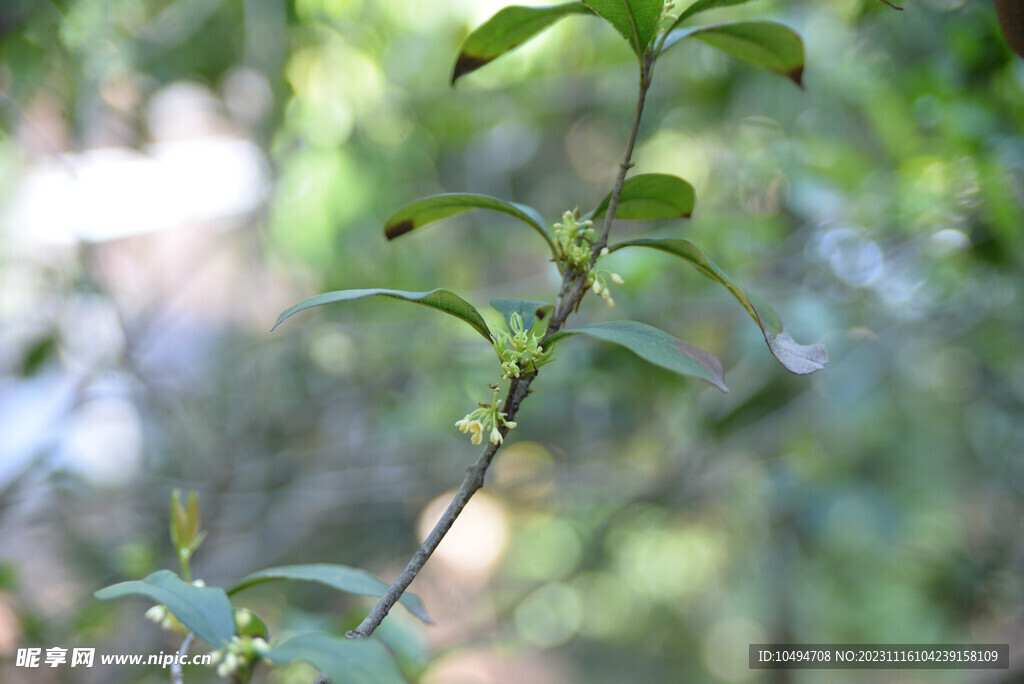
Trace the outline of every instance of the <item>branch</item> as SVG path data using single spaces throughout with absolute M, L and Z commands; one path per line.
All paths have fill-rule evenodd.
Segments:
M 646 95 L 651 83 L 651 78 L 654 56 L 653 52 L 645 52 L 640 77 L 640 83 L 636 107 L 629 137 L 623 159 L 619 165 L 619 171 L 605 215 L 600 238 L 593 246 L 593 254 L 591 260 L 591 266 L 595 263 L 601 250 L 607 245 L 611 227 L 623 187 L 626 175 L 633 165 L 632 158 L 645 103 Z
M 183 684 L 184 680 L 182 667 L 179 662 L 187 652 L 195 636 L 194 632 L 189 632 L 183 642 L 181 647 L 178 652 L 178 657 L 175 661 L 171 663 L 170 669 L 171 675 L 171 684 Z
M 359 626 L 347 633 L 348 638 L 367 638 L 372 634 L 419 573 L 443 539 L 476 491 L 483 487 L 485 475 L 501 444 L 488 443 L 476 462 L 469 468 L 460 488 L 431 532 L 414 554 L 400 575 Z M 651 83 L 651 74 L 655 56 L 648 51 L 643 58 L 637 104 L 626 148 L 612 192 L 599 240 L 592 247 L 591 265 L 596 262 L 602 249 L 607 243 L 612 223 L 628 170 L 633 166 L 632 159 L 647 92 Z M 565 269 L 559 293 L 558 304 L 547 329 L 545 339 L 561 329 L 569 315 L 577 308 L 585 293 L 583 286 L 586 277 L 574 269 Z M 537 372 L 512 380 L 503 405 L 507 420 L 513 421 L 537 374 Z M 329 680 L 321 673 L 313 684 L 329 684 Z M 509 429 L 502 424 L 499 428 L 503 439 Z
M 657 53 L 646 52 L 643 57 L 640 76 L 640 84 L 634 116 L 625 152 L 623 156 L 605 215 L 599 240 L 593 244 L 590 265 L 594 265 L 599 257 L 602 249 L 606 246 L 627 173 L 633 165 L 632 159 L 646 98 L 647 92 L 651 84 L 653 66 Z M 545 335 L 546 339 L 560 330 L 568 317 L 578 306 L 584 295 L 585 276 L 567 268 L 563 281 L 558 301 Z
M 461 487 L 434 528 L 413 556 L 402 573 L 360 625 L 346 634 L 351 638 L 364 638 L 371 635 L 418 574 L 443 539 L 474 493 L 483 486 L 485 473 L 501 445 L 488 442 L 475 464 L 469 468 Z M 507 420 L 513 420 L 537 373 L 512 380 L 503 405 Z M 503 439 L 509 429 L 502 424 L 499 428 Z

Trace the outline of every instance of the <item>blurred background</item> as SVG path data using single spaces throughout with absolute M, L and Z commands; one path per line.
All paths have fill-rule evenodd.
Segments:
M 311 311 L 270 332 L 279 311 L 312 293 L 344 288 L 454 289 L 483 310 L 494 295 L 550 300 L 559 280 L 534 234 L 500 215 L 474 211 L 387 244 L 381 226 L 393 209 L 429 193 L 470 190 L 530 204 L 554 221 L 568 208 L 592 208 L 609 189 L 634 107 L 635 62 L 619 35 L 597 19 L 571 17 L 520 50 L 448 86 L 457 48 L 467 32 L 506 3 L 495 0 L 6 0 L 0 8 L 0 679 L 4 682 L 166 682 L 170 675 L 156 667 L 17 669 L 17 647 L 95 647 L 98 653 L 171 653 L 181 642 L 144 619 L 145 601 L 98 602 L 94 590 L 176 564 L 166 528 L 171 490 L 197 490 L 208 538 L 193 560 L 194 575 L 221 587 L 269 565 L 328 562 L 359 566 L 393 580 L 478 454 L 452 423 L 489 397 L 497 369 L 490 347 L 454 319 L 389 300 Z M 487 482 L 414 586 L 438 624 L 426 628 L 398 609 L 381 629 L 412 681 L 433 684 L 672 682 L 1016 682 L 1024 680 L 1024 282 L 1024 63 L 1004 47 L 990 2 L 920 0 L 897 14 L 874 0 L 768 0 L 700 15 L 702 23 L 738 18 L 777 19 L 797 29 L 807 42 L 805 89 L 698 44 L 680 43 L 659 63 L 636 156 L 638 171 L 675 173 L 697 187 L 692 221 L 616 225 L 616 235 L 690 237 L 742 286 L 772 301 L 797 341 L 826 343 L 832 363 L 812 377 L 789 376 L 769 355 L 758 329 L 728 293 L 670 256 L 623 251 L 606 262 L 624 277 L 613 311 L 589 297 L 575 321 L 631 318 L 658 326 L 721 357 L 731 394 L 655 369 L 616 347 L 570 339 L 542 374 Z M 747 643 L 1010 643 L 1010 671 L 750 671 Z M 314 629 L 341 633 L 357 624 L 372 603 L 313 586 L 266 585 L 237 596 L 281 637 Z M 256 677 L 261 682 L 309 684 L 315 671 L 301 665 Z M 186 682 L 215 681 L 207 670 L 191 670 Z

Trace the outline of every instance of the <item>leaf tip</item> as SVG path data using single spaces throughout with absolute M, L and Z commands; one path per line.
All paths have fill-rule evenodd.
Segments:
M 274 332 L 290 315 L 287 311 L 281 313 L 278 318 L 270 330 L 270 332 Z
M 796 85 L 802 89 L 804 89 L 802 79 L 804 68 L 803 64 L 783 74 L 788 78 L 793 81 Z
M 454 67 L 451 79 L 451 85 L 454 86 L 458 78 L 466 74 L 476 70 L 489 63 L 493 58 L 475 56 L 462 52 L 459 56 Z
M 788 332 L 784 330 L 774 335 L 766 331 L 765 337 L 771 353 L 789 372 L 799 375 L 807 375 L 822 369 L 828 364 L 829 360 L 826 348 L 823 344 L 802 345 L 796 342 Z
M 721 361 L 712 353 L 693 346 L 676 338 L 671 345 L 679 352 L 695 360 L 708 371 L 708 375 L 700 378 L 727 395 L 730 389 L 725 385 L 724 370 Z
M 385 227 L 385 236 L 387 240 L 392 240 L 411 231 L 415 228 L 415 222 L 411 219 L 406 219 L 396 224 L 387 226 Z

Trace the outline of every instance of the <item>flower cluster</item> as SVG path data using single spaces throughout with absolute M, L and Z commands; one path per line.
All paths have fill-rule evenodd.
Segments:
M 611 281 L 617 285 L 623 285 L 624 281 L 619 274 L 606 271 L 599 271 L 594 274 L 592 283 L 589 283 L 592 287 L 594 293 L 602 298 L 610 308 L 615 306 L 614 299 L 611 297 L 609 288 L 603 274 L 607 274 Z M 607 254 L 607 248 L 603 248 L 601 255 Z
M 171 632 L 177 632 L 186 635 L 189 631 L 176 617 L 165 605 L 156 605 L 146 611 L 145 616 L 147 619 L 159 625 L 163 630 Z
M 497 446 L 502 443 L 503 439 L 499 429 L 501 425 L 509 429 L 515 428 L 517 424 L 513 421 L 505 420 L 506 413 L 498 410 L 501 403 L 498 398 L 499 391 L 495 388 L 493 404 L 481 404 L 479 408 L 473 411 L 455 423 L 462 433 L 471 433 L 471 444 L 478 445 L 482 443 L 483 433 L 489 430 L 489 441 Z
M 535 371 L 551 357 L 551 350 L 544 350 L 541 344 L 541 337 L 531 333 L 525 329 L 524 322 L 519 313 L 512 313 L 509 319 L 509 325 L 510 331 L 499 331 L 492 333 L 491 337 L 493 346 L 500 360 L 502 368 L 502 379 L 519 378 L 524 371 Z
M 611 296 L 605 275 L 617 286 L 625 283 L 618 274 L 597 270 L 590 264 L 594 233 L 592 220 L 579 221 L 576 210 L 563 213 L 563 223 L 553 224 L 557 261 L 561 270 L 567 265 L 585 276 L 584 286 L 593 290 L 596 295 L 601 296 L 609 307 L 614 307 L 614 301 Z M 609 253 L 608 247 L 603 247 L 597 258 L 602 258 Z M 672 8 L 670 2 L 665 10 Z
M 221 677 L 227 677 L 237 673 L 250 671 L 257 661 L 269 650 L 269 646 L 265 639 L 258 637 L 246 637 L 234 636 L 231 642 L 212 653 L 212 661 L 216 666 L 217 674 Z
M 555 223 L 552 228 L 555 241 L 556 261 L 561 269 L 566 265 L 581 273 L 586 273 L 589 269 L 589 263 L 592 255 L 591 246 L 595 234 L 592 220 L 578 221 L 578 210 L 564 212 L 562 223 Z

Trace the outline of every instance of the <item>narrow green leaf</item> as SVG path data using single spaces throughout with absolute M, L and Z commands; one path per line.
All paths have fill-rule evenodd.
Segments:
M 172 542 L 176 550 L 187 548 L 188 544 L 191 540 L 188 531 L 188 521 L 187 512 L 181 502 L 181 489 L 173 489 L 172 494 L 170 508 L 170 533 Z
M 281 666 L 298 661 L 312 664 L 326 675 L 333 684 L 407 684 L 387 647 L 377 639 L 354 639 L 342 638 L 323 633 L 309 633 L 296 636 L 266 652 L 265 657 Z
M 774 22 L 757 21 L 753 22 L 732 22 L 703 27 L 677 29 L 671 32 L 664 43 L 665 50 L 683 38 L 695 38 L 740 60 L 767 68 L 788 78 L 802 87 L 802 77 L 804 66 L 804 48 L 802 40 L 792 29 Z
M 647 220 L 681 218 L 688 218 L 692 213 L 695 201 L 695 193 L 693 187 L 684 180 L 672 175 L 652 173 L 637 175 L 627 179 L 623 185 L 614 218 L 626 220 Z M 608 194 L 593 212 L 593 218 L 604 217 L 612 195 Z
M 678 18 L 672 25 L 669 30 L 673 30 L 680 26 L 686 19 L 698 13 L 722 7 L 746 4 L 752 0 L 697 0 L 679 14 Z
M 740 303 L 761 329 L 770 351 L 786 369 L 795 374 L 808 374 L 821 369 L 829 362 L 825 347 L 821 344 L 807 345 L 798 344 L 785 330 L 779 317 L 772 307 L 758 297 L 747 294 L 737 285 L 691 241 L 683 239 L 637 239 L 612 245 L 608 251 L 613 252 L 626 247 L 637 246 L 651 248 L 671 254 L 687 261 L 705 276 L 725 287 Z
M 614 27 L 629 43 L 638 57 L 641 57 L 649 46 L 654 35 L 664 6 L 664 0 L 584 0 L 585 4 Z
M 282 312 L 274 326 L 275 328 L 292 315 L 310 308 L 340 302 L 351 301 L 374 296 L 383 296 L 419 304 L 447 313 L 466 322 L 488 340 L 490 340 L 490 334 L 485 321 L 477 309 L 457 295 L 448 290 L 441 288 L 425 292 L 414 292 L 376 288 L 374 289 L 356 289 L 330 292 L 314 296 L 296 304 Z
M 310 564 L 272 567 L 248 575 L 227 592 L 230 596 L 249 587 L 268 582 L 282 580 L 308 581 L 321 583 L 343 592 L 364 596 L 382 597 L 389 588 L 388 584 L 366 571 L 348 566 L 332 564 Z M 400 597 L 400 603 L 423 622 L 433 624 L 420 599 L 417 595 L 407 592 Z
M 198 587 L 183 581 L 171 571 L 161 570 L 151 574 L 142 580 L 124 582 L 96 591 L 94 595 L 102 601 L 134 595 L 144 596 L 159 604 L 163 604 L 185 626 L 211 645 L 218 648 L 231 640 L 235 633 L 234 613 L 230 602 L 223 589 L 211 587 Z
M 538 320 L 544 321 L 553 308 L 552 304 L 540 301 L 509 298 L 495 298 L 490 301 L 491 306 L 500 312 L 503 316 L 507 325 L 511 326 L 510 318 L 513 313 L 517 313 L 521 316 L 525 330 L 530 331 Z
M 563 330 L 548 338 L 548 342 L 553 343 L 570 335 L 583 334 L 623 346 L 647 361 L 680 374 L 699 378 L 728 394 L 721 363 L 714 354 L 687 344 L 663 331 L 643 323 L 632 321 L 613 321 L 584 325 L 576 328 Z
M 591 9 L 581 2 L 572 2 L 560 5 L 543 7 L 507 6 L 469 34 L 463 43 L 450 80 L 453 85 L 458 78 L 479 68 L 530 40 L 558 21 L 572 14 L 592 14 Z
M 389 217 L 385 223 L 385 236 L 389 241 L 429 223 L 477 208 L 489 209 L 510 215 L 522 221 L 539 233 L 554 252 L 554 247 L 542 217 L 535 209 L 525 205 L 514 203 L 483 195 L 468 193 L 448 193 L 423 198 L 402 207 Z

